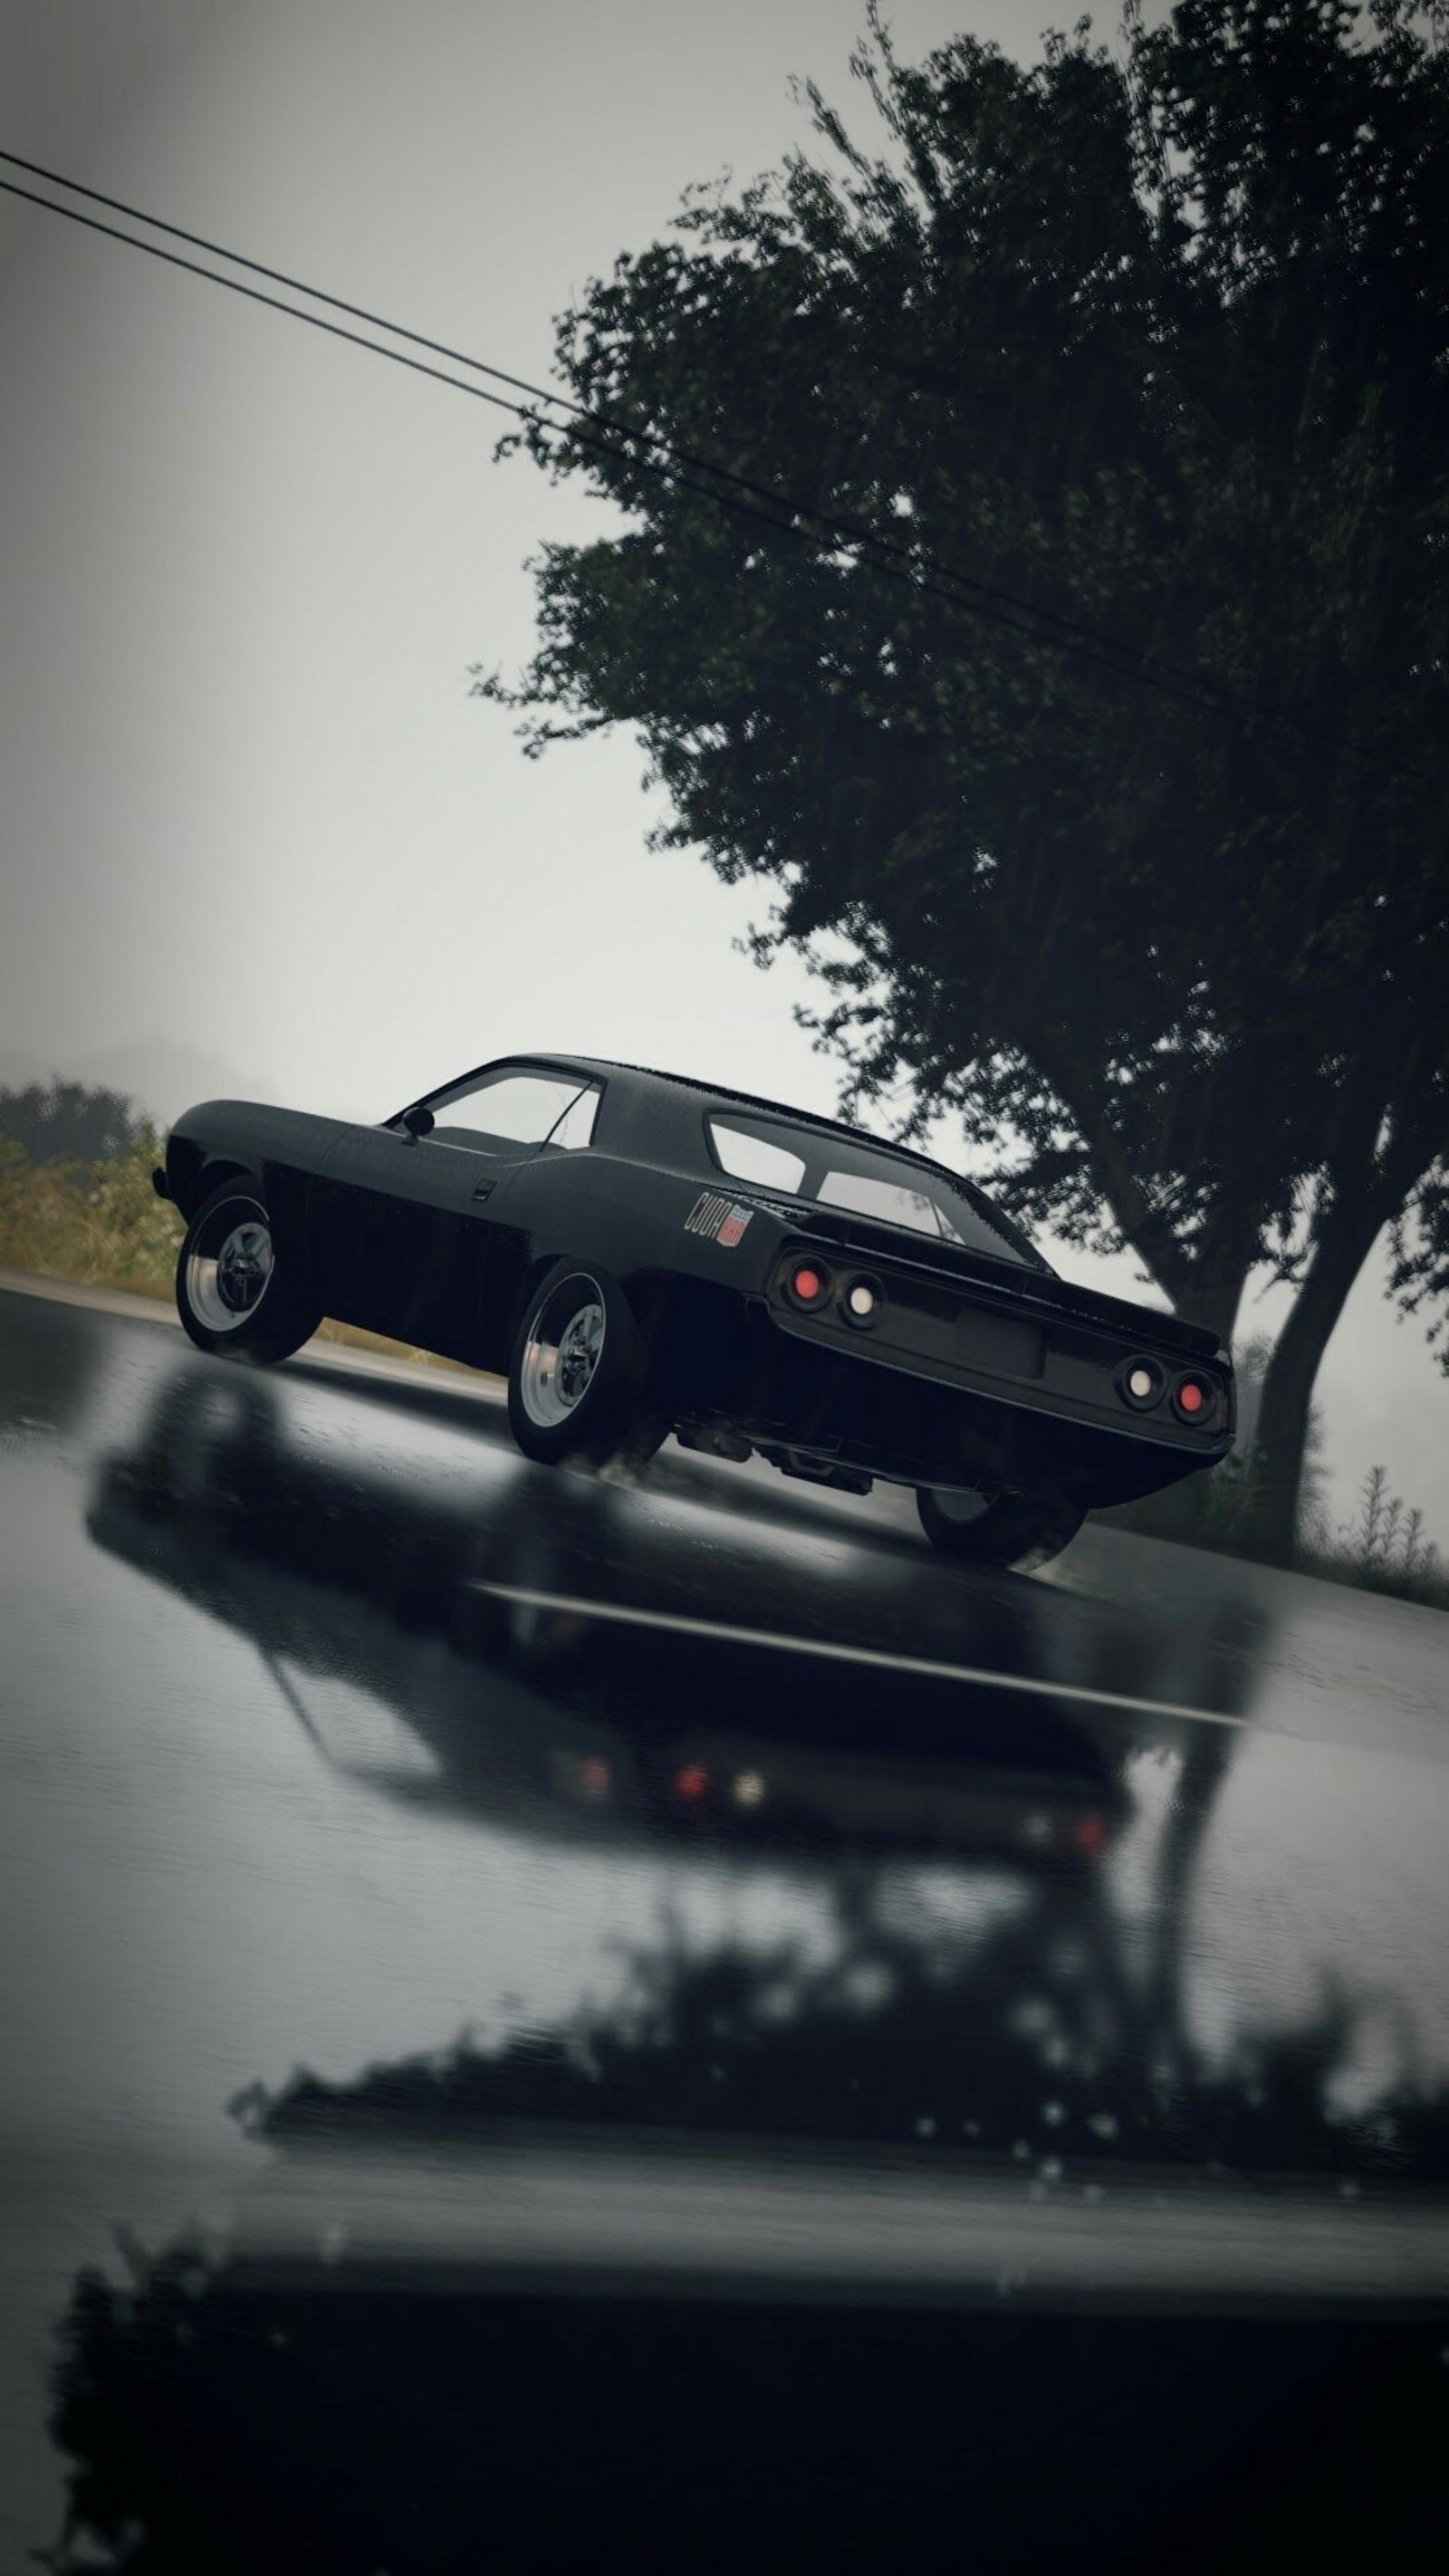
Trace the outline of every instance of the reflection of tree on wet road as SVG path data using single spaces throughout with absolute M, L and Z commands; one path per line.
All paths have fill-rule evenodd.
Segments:
M 426 1817 L 671 1851 L 683 1911 L 632 1949 L 614 2000 L 496 2042 L 435 2033 L 443 2053 L 242 2098 L 249 2134 L 272 2152 L 229 2237 L 131 2249 L 128 2281 L 79 2278 L 66 2321 L 55 2436 L 76 2465 L 72 2530 L 58 2563 L 166 2570 L 472 2565 L 487 2540 L 500 2564 L 571 2566 L 582 2551 L 732 2567 L 880 2565 L 938 2549 L 943 2531 L 981 2564 L 1219 2569 L 1249 2528 L 1287 2558 L 1395 2495 L 1400 2525 L 1438 2502 L 1423 2490 L 1441 2398 L 1435 2337 L 1381 2310 L 1428 2243 L 1419 2193 L 1443 2176 L 1447 2104 L 1401 2067 L 1352 2119 L 1335 2108 L 1351 2039 L 1347 1998 L 1287 2039 L 1200 2044 L 1182 1967 L 1197 1864 L 1225 1768 L 1246 1740 L 1232 1727 L 1110 1717 L 1071 1695 L 1075 1683 L 1244 1711 L 1258 1639 L 1207 1606 L 1167 1635 L 1007 1582 L 944 1591 L 859 1549 L 842 1617 L 942 1622 L 940 1642 L 1046 1685 L 1032 1696 L 885 1679 L 847 1666 L 567 1622 L 520 1641 L 479 1570 L 543 1592 L 697 1599 L 738 1575 L 749 1535 L 686 1519 L 666 1528 L 646 1497 L 560 1480 L 439 1474 L 412 1450 L 339 1458 L 291 1436 L 285 1397 L 234 1374 L 183 1366 L 137 1441 L 102 1465 L 89 1527 L 97 1542 L 254 1642 L 333 1775 Z M 511 2154 L 522 2208 L 565 2163 L 578 2177 L 572 2223 L 601 2250 L 575 2278 L 551 2254 L 520 2285 L 468 2253 L 487 2234 Z M 689 1889 L 730 1871 L 743 1894 L 762 1863 L 812 1891 L 811 1930 L 772 1944 L 748 1905 L 737 1940 L 693 1946 Z M 631 2192 L 645 2268 L 690 2174 L 735 2176 L 649 2278 L 615 2276 L 605 2224 Z M 950 2291 L 869 2286 L 901 2230 L 937 2256 L 932 2211 L 954 2209 Z M 854 2198 L 807 2296 L 790 2261 L 846 2170 Z M 420 1760 L 376 1763 L 337 1692 L 383 1712 Z M 748 1757 L 772 1798 L 681 1804 L 681 1772 L 730 1786 Z M 831 1572 L 786 1571 L 807 1620 L 821 1614 Z M 367 2210 L 405 2213 L 410 2255 Z
M 510 2140 L 617 2136 L 668 2174 L 709 2140 L 748 2143 L 810 2177 L 852 2146 L 990 2174 L 1047 2226 L 1071 2207 L 1088 2228 L 1146 2171 L 1183 2194 L 1186 2225 L 1211 2228 L 1221 2204 L 1202 2188 L 1212 2168 L 1322 2175 L 1321 2212 L 1347 2233 L 1376 2169 L 1443 2174 L 1449 2099 L 1394 2100 L 1395 2155 L 1325 2113 L 1340 2031 L 1333 2019 L 1216 2077 L 1183 2044 L 1171 2079 L 1138 2058 L 1136 2041 L 1059 1895 L 981 1935 L 894 1913 L 882 1881 L 858 1880 L 842 1896 L 828 1956 L 689 1950 L 666 1928 L 616 2007 L 485 2050 L 472 2044 L 336 2085 L 301 2076 L 276 2098 L 254 2089 L 235 2110 L 279 2161 L 229 2248 L 196 2236 L 131 2261 L 123 2288 L 83 2275 L 66 2322 L 54 2431 L 75 2464 L 70 2540 L 55 2564 L 163 2571 L 287 2564 L 400 2571 L 471 2564 L 485 2530 L 504 2565 L 572 2566 L 579 2550 L 645 2549 L 657 2564 L 881 2565 L 883 2550 L 922 2546 L 956 2516 L 978 2565 L 1132 2567 L 1219 2568 L 1234 2556 L 1245 2513 L 1260 2544 L 1301 2553 L 1361 2518 L 1366 2541 L 1391 2489 L 1396 2531 L 1425 2540 L 1446 2526 L 1427 2471 L 1443 2403 L 1437 2329 L 1317 2318 L 1223 2316 L 1014 2309 L 1010 2276 L 959 2313 L 873 2303 L 849 2269 L 820 2304 L 758 2279 L 740 2302 L 552 2278 L 527 2293 L 437 2263 L 419 2272 L 357 2242 L 317 2192 L 310 2251 L 268 2258 L 267 2190 L 388 2157 L 410 2198 L 436 2189 L 431 2162 Z

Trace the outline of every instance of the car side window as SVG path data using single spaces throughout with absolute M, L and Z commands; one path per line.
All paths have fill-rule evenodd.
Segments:
M 579 1102 L 584 1088 L 576 1078 L 519 1071 L 499 1074 L 479 1086 L 437 1103 L 431 1141 L 482 1151 L 504 1145 L 538 1146 L 544 1143 Z
M 596 1088 L 581 1092 L 568 1106 L 545 1140 L 547 1150 L 581 1150 L 591 1143 L 601 1097 L 600 1091 Z

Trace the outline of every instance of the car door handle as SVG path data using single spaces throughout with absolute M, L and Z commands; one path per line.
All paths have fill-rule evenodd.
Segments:
M 494 1178 L 485 1178 L 476 1184 L 471 1193 L 472 1200 L 483 1200 L 489 1197 L 495 1186 Z

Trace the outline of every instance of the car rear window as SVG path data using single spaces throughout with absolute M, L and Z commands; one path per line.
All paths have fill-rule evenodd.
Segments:
M 1038 1257 L 1005 1217 L 998 1220 L 974 1193 L 901 1158 L 765 1118 L 707 1115 L 705 1122 L 714 1159 L 724 1174 L 741 1183 L 845 1210 L 934 1239 L 1023 1262 L 1035 1262 Z
M 857 1172 L 827 1171 L 814 1194 L 821 1203 L 847 1209 L 960 1244 L 964 1237 L 929 1193 Z
M 803 1157 L 757 1132 L 748 1131 L 712 1118 L 707 1122 L 716 1158 L 727 1176 L 763 1187 L 797 1192 L 803 1183 L 806 1167 Z

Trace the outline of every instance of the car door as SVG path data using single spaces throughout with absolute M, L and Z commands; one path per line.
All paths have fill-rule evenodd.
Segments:
M 326 1313 L 405 1340 L 467 1358 L 474 1357 L 503 1247 L 499 1207 L 513 1173 L 534 1155 L 588 1086 L 584 1076 L 505 1065 L 427 1101 L 434 1123 L 429 1133 L 414 1136 L 400 1118 L 379 1128 L 347 1128 L 327 1155 L 311 1198 L 308 1228 L 312 1269 Z

